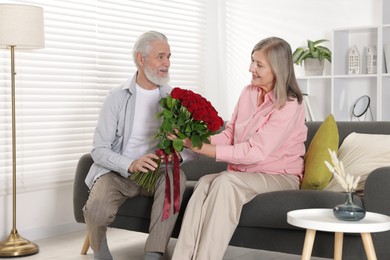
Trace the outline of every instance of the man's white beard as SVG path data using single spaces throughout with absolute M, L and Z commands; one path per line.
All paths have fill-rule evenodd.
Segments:
M 166 85 L 169 81 L 170 79 L 169 74 L 168 72 L 166 77 L 162 77 L 156 74 L 147 66 L 145 66 L 144 73 L 148 80 L 157 85 Z

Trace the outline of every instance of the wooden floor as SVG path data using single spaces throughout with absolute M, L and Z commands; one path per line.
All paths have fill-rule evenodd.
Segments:
M 42 260 L 47 260 L 51 259 L 56 260 L 92 260 L 93 258 L 91 249 L 89 250 L 87 255 L 81 255 L 80 251 L 84 240 L 85 232 L 81 231 L 71 233 L 50 238 L 34 241 L 40 248 L 40 252 L 34 255 L 25 257 L 14 257 L 8 259 Z M 114 259 L 115 260 L 143 260 L 143 254 L 144 244 L 146 240 L 147 234 L 123 230 L 117 229 L 109 229 L 107 234 L 109 247 Z M 300 256 L 250 249 L 229 246 L 223 259 L 226 260 L 299 260 Z M 169 260 L 171 256 L 176 241 L 175 239 L 171 239 L 165 259 Z M 325 260 L 325 258 L 317 258 L 313 257 L 312 260 Z

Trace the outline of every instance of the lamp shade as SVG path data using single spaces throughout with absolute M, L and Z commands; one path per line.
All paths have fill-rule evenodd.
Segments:
M 44 48 L 44 23 L 43 8 L 37 6 L 18 4 L 0 4 L 0 48 L 7 48 L 11 46 L 22 49 L 31 49 Z

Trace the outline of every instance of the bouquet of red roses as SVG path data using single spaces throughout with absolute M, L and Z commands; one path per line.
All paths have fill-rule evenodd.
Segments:
M 179 152 L 183 150 L 183 140 L 190 137 L 193 147 L 201 148 L 203 143 L 209 143 L 209 137 L 217 132 L 223 124 L 222 118 L 218 116 L 218 113 L 209 101 L 200 95 L 195 93 L 192 91 L 178 88 L 174 88 L 169 96 L 160 100 L 160 104 L 163 108 L 162 112 L 158 114 L 158 118 L 162 118 L 162 124 L 158 130 L 157 137 L 160 141 L 158 147 L 163 150 L 166 154 L 170 154 L 172 149 Z M 167 133 L 175 133 L 175 129 L 178 137 L 173 142 L 167 138 Z
M 160 149 L 156 152 L 160 157 L 163 153 L 165 156 L 165 165 L 168 165 L 168 155 L 172 153 L 174 158 L 173 162 L 174 166 L 174 188 L 178 186 L 179 166 L 179 161 L 176 152 L 183 151 L 183 142 L 186 138 L 190 138 L 192 143 L 193 147 L 201 148 L 203 143 L 209 143 L 209 137 L 218 131 L 224 122 L 210 102 L 200 95 L 192 91 L 179 88 L 174 88 L 169 96 L 160 100 L 162 111 L 157 116 L 162 119 L 162 123 L 157 132 L 156 137 L 159 141 L 158 148 Z M 158 178 L 159 167 L 155 171 L 146 173 L 138 172 L 133 174 L 129 177 L 139 185 L 151 191 L 155 189 L 155 184 Z M 178 138 L 172 141 L 167 137 L 167 133 L 175 133 Z M 170 198 L 169 191 L 166 190 L 166 196 Z M 166 189 L 170 186 L 167 182 Z M 161 161 L 157 161 L 159 166 Z

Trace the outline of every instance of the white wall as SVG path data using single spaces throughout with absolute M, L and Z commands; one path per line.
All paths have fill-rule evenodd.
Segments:
M 248 71 L 250 59 L 250 53 L 254 45 L 262 39 L 271 36 L 277 36 L 283 38 L 289 42 L 293 50 L 297 47 L 305 45 L 307 39 L 315 40 L 324 38 L 332 40 L 332 30 L 340 28 L 375 25 L 380 24 L 381 0 L 329 0 L 325 1 L 319 0 L 278 0 L 270 1 L 248 0 L 244 1 L 238 0 L 226 0 L 221 2 L 221 7 L 227 7 L 228 13 L 223 17 L 222 23 L 227 24 L 228 28 L 222 35 L 226 34 L 227 40 L 222 42 L 227 46 L 222 46 L 226 55 L 221 61 L 221 66 L 226 68 L 219 71 L 223 74 L 218 75 L 220 79 L 218 95 L 209 98 L 214 102 L 225 119 L 229 119 L 242 88 L 250 82 L 250 75 Z M 301 67 L 296 66 L 297 76 L 303 75 Z M 326 69 L 330 71 L 330 67 L 328 63 Z M 328 46 L 331 47 L 331 41 Z
M 20 235 L 27 239 L 32 240 L 48 237 L 77 230 L 84 229 L 84 225 L 75 223 L 73 215 L 72 192 L 73 187 L 71 183 L 67 183 L 56 186 L 43 188 L 40 190 L 32 189 L 28 191 L 22 191 L 17 193 L 16 208 L 16 227 Z M 0 196 L 0 210 L 1 214 L 0 225 L 0 238 L 8 236 L 12 229 L 12 195 Z
M 205 81 L 207 85 L 204 90 L 204 94 L 211 100 L 224 118 L 228 120 L 243 86 L 249 83 L 250 77 L 248 70 L 250 58 L 250 52 L 255 43 L 264 38 L 272 35 L 284 38 L 291 44 L 293 49 L 306 43 L 306 39 L 331 38 L 332 30 L 336 28 L 362 26 L 379 24 L 380 18 L 380 0 L 293 0 L 276 0 L 272 1 L 246 0 L 217 0 L 209 2 L 208 25 L 206 37 L 210 39 L 208 46 L 205 46 L 206 65 L 207 75 Z M 41 189 L 27 190 L 20 191 L 17 197 L 17 227 L 21 235 L 32 240 L 72 231 L 83 228 L 83 225 L 76 224 L 73 217 L 72 198 L 72 183 L 64 183 L 58 186 Z M 12 227 L 12 209 L 10 195 L 0 194 L 0 238 L 8 235 Z M 225 7 L 231 11 L 228 16 L 224 13 Z M 227 31 L 225 24 L 230 24 Z

